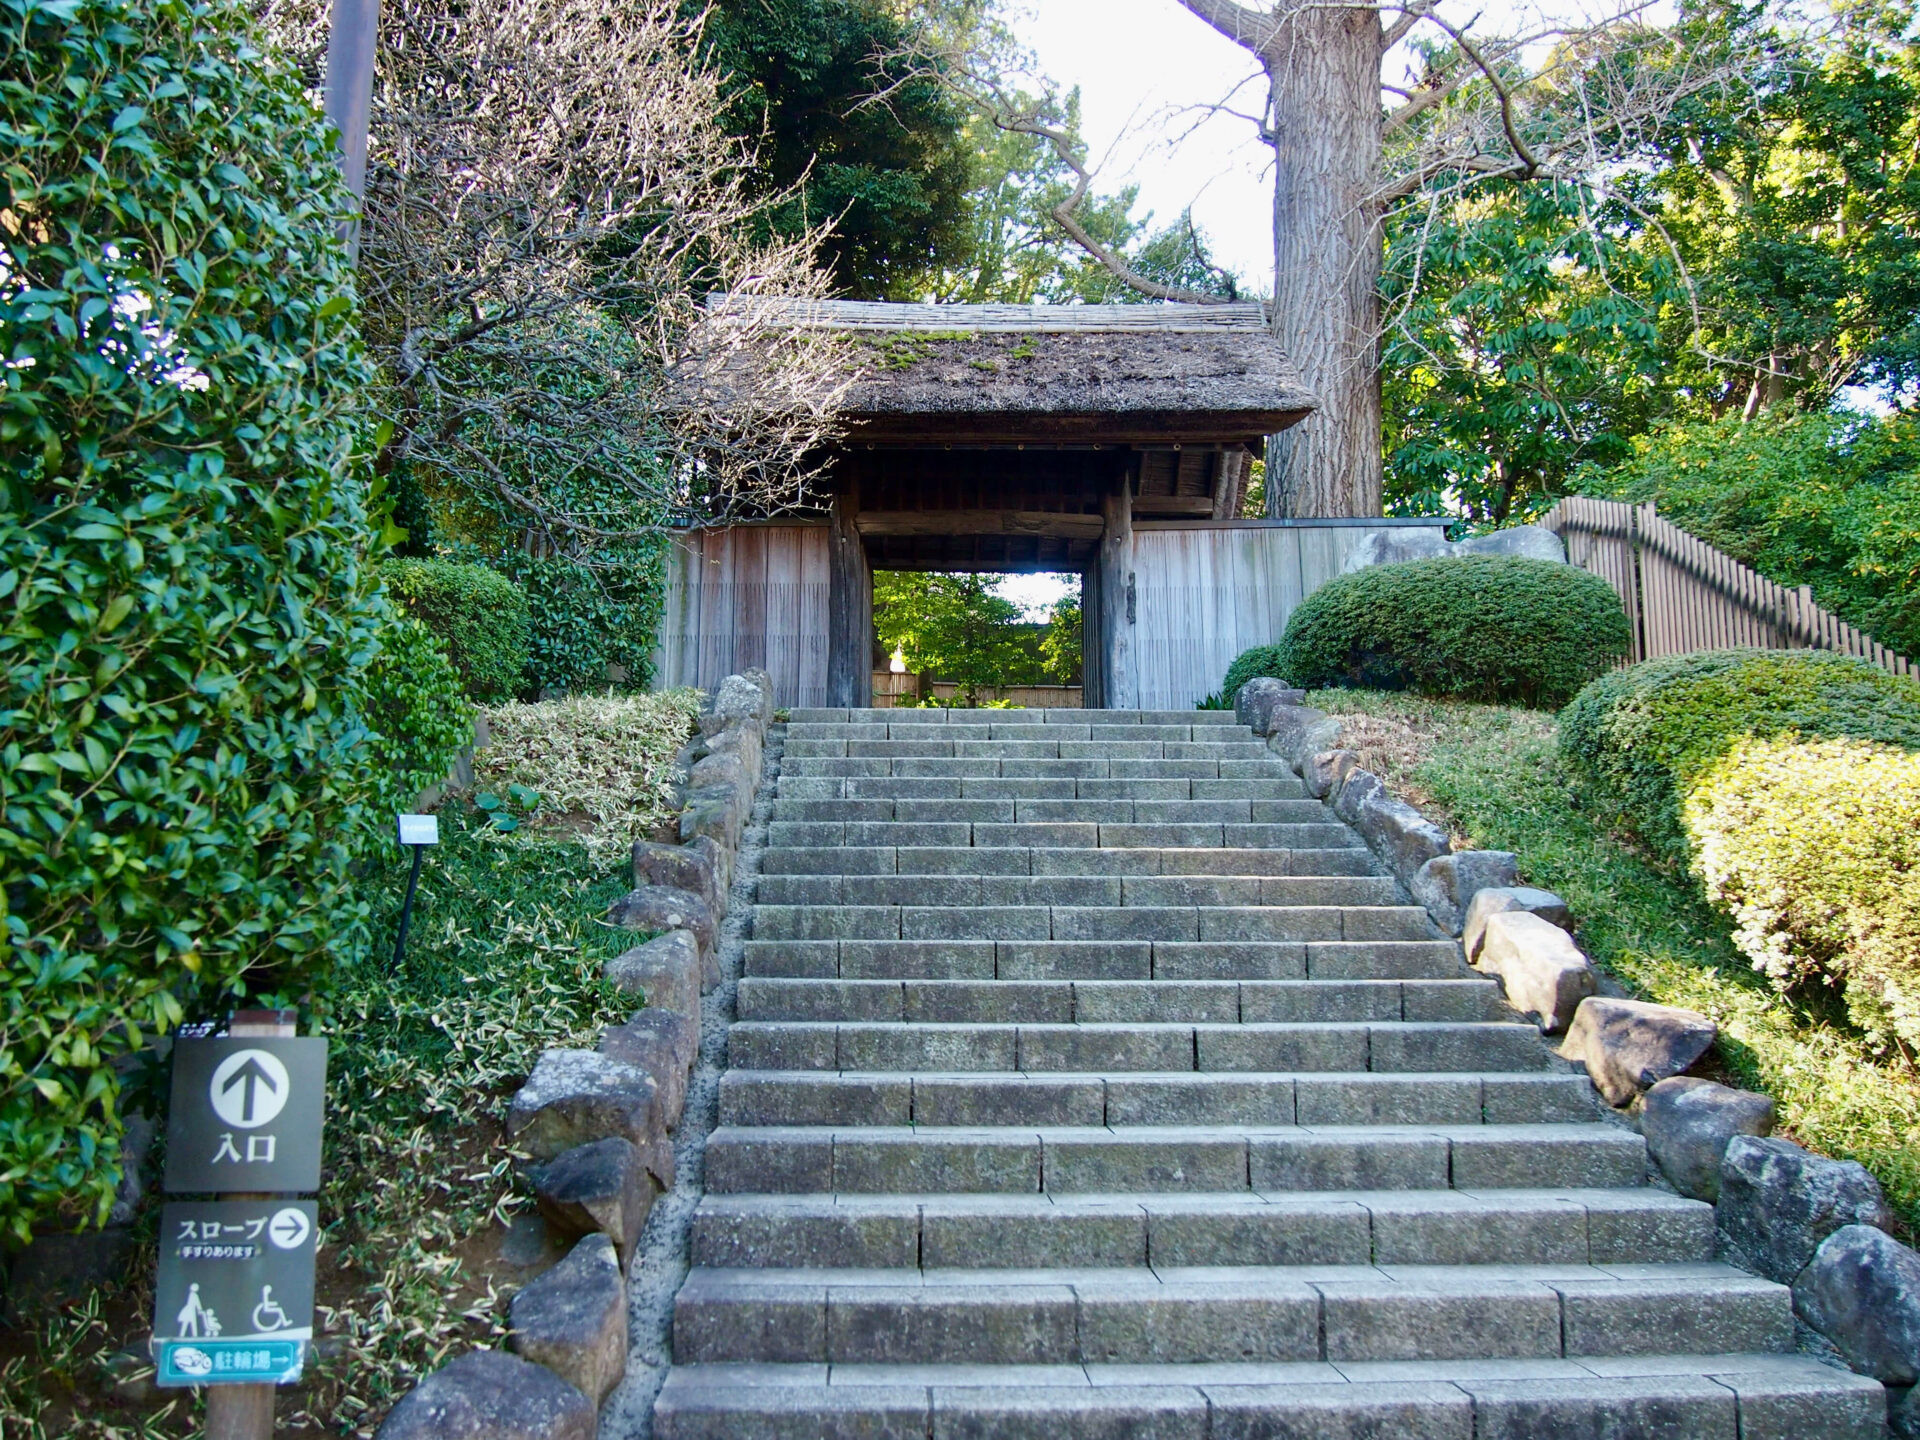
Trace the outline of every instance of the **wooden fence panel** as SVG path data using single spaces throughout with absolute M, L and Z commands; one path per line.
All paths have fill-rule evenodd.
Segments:
M 827 530 L 822 526 L 755 525 L 677 535 L 670 555 L 666 600 L 655 660 L 657 686 L 691 685 L 710 690 L 729 674 L 755 667 L 766 669 L 773 682 L 776 704 L 783 707 L 826 705 L 828 577 Z
M 1838 616 L 1816 605 L 1807 586 L 1789 591 L 1659 516 L 1651 503 L 1638 505 L 1568 496 L 1542 522 L 1566 542 L 1569 561 L 1605 579 L 1620 597 L 1635 632 L 1630 661 L 1723 647 L 1817 648 L 1862 658 L 1894 674 L 1912 675 L 1914 666 Z

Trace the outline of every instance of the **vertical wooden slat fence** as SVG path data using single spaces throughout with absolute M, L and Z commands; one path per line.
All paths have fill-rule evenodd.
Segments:
M 1809 587 L 1792 589 L 1775 583 L 1657 515 L 1655 506 L 1568 496 L 1541 523 L 1562 537 L 1571 562 L 1607 580 L 1621 599 L 1634 631 L 1629 662 L 1705 649 L 1741 646 L 1776 649 L 1824 649 L 1866 660 L 1896 675 L 1914 675 L 1915 665 L 1814 602 Z
M 728 674 L 752 667 L 765 668 L 773 682 L 777 706 L 824 706 L 827 695 L 828 532 L 824 526 L 749 525 L 677 535 L 671 550 L 665 609 L 655 656 L 655 683 L 663 687 L 691 685 L 711 690 Z

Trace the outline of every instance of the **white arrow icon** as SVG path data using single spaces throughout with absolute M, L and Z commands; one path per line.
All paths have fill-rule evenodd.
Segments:
M 284 1064 L 269 1051 L 246 1048 L 229 1056 L 214 1070 L 210 1085 L 210 1101 L 217 1115 L 228 1124 L 244 1129 L 256 1128 L 273 1120 L 285 1106 L 290 1095 L 290 1079 Z
M 276 1212 L 269 1222 L 268 1233 L 270 1240 L 278 1249 L 289 1250 L 299 1248 L 308 1238 L 310 1227 L 307 1217 L 300 1209 L 289 1207 Z

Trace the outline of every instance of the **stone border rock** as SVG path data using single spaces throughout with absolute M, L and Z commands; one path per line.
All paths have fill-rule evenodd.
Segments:
M 721 983 L 718 946 L 737 859 L 764 770 L 767 733 L 774 717 L 772 685 L 765 671 L 751 670 L 725 678 L 698 719 L 699 735 L 677 755 L 678 844 L 636 840 L 631 857 L 634 888 L 609 911 L 610 924 L 650 936 L 605 964 L 606 980 L 644 1005 L 625 1024 L 605 1029 L 597 1051 L 548 1048 L 508 1107 L 508 1133 L 527 1158 L 541 1214 L 551 1229 L 575 1242 L 560 1264 L 521 1289 L 512 1302 L 507 1342 L 520 1358 L 471 1351 L 428 1375 L 393 1410 L 376 1435 L 386 1440 L 429 1433 L 521 1436 L 541 1440 L 593 1434 L 595 1414 L 626 1373 L 629 1294 L 642 1228 L 656 1198 L 675 1188 L 675 1145 L 701 1043 L 702 997 Z
M 1637 1123 L 1654 1163 L 1679 1194 L 1714 1204 L 1723 1249 L 1747 1269 L 1792 1287 L 1795 1314 L 1855 1370 L 1887 1384 L 1892 1433 L 1920 1440 L 1920 1253 L 1892 1238 L 1893 1216 L 1876 1181 L 1861 1165 L 1816 1156 L 1790 1141 L 1770 1138 L 1775 1116 L 1771 1098 L 1684 1074 L 1718 1038 L 1714 1021 L 1698 1012 L 1599 994 L 1596 973 L 1575 942 L 1567 903 L 1552 892 L 1520 885 L 1518 858 L 1505 852 L 1453 850 L 1448 837 L 1360 765 L 1356 752 L 1338 748 L 1341 723 L 1277 679 L 1255 678 L 1236 697 L 1236 713 L 1300 776 L 1307 791 L 1349 822 L 1442 931 L 1461 938 L 1468 963 L 1498 980 L 1511 1006 L 1536 1017 L 1543 1034 L 1566 1031 L 1558 1055 L 1583 1065 L 1603 1099 Z

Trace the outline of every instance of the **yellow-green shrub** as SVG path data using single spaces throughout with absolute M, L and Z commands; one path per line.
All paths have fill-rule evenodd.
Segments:
M 1751 962 L 1782 986 L 1815 980 L 1844 987 L 1850 1017 L 1875 1039 L 1920 1047 L 1920 754 L 1860 740 L 1805 741 L 1785 739 L 1741 741 L 1699 775 L 1684 797 L 1683 818 L 1693 853 L 1692 865 L 1709 896 L 1735 920 L 1734 942 Z

